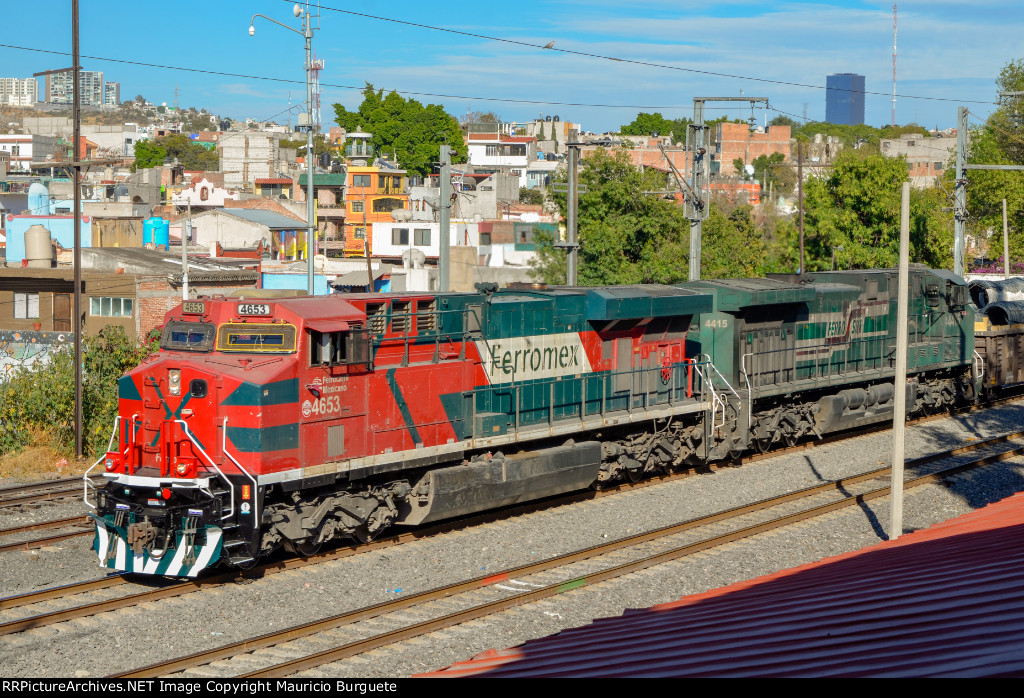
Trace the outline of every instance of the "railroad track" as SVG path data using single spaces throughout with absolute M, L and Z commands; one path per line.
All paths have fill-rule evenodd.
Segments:
M 83 484 L 81 478 L 62 478 L 62 479 L 38 482 L 12 487 L 0 489 L 0 508 L 20 505 L 37 501 L 69 497 L 83 494 Z
M 158 578 L 142 578 L 129 574 L 111 574 L 97 579 L 21 594 L 0 599 L 0 614 L 15 609 L 85 594 L 140 584 L 144 589 L 127 593 L 117 590 L 99 592 L 103 598 L 68 608 L 0 623 L 0 635 L 15 633 L 28 629 L 111 611 L 235 582 L 244 577 L 259 577 L 343 558 L 359 553 L 390 547 L 449 531 L 475 526 L 532 512 L 612 495 L 622 491 L 652 486 L 691 476 L 692 472 L 686 471 L 653 477 L 636 483 L 624 482 L 600 491 L 581 491 L 495 511 L 464 517 L 408 532 L 393 534 L 367 544 L 342 545 L 308 557 L 272 560 L 245 571 L 234 570 L 194 580 L 177 581 Z M 738 462 L 751 463 L 870 433 L 877 429 L 865 428 L 828 436 L 824 439 L 806 442 L 768 453 L 747 455 Z M 972 451 L 1024 437 L 1024 430 L 971 444 L 951 452 L 942 452 L 907 462 L 908 468 L 953 455 Z M 93 534 L 91 528 L 1 546 L 0 551 L 30 548 L 73 537 Z M 77 517 L 0 531 L 1 536 L 24 530 L 59 526 L 86 519 Z M 918 422 L 949 416 L 944 414 L 920 418 Z M 722 463 L 713 468 L 732 467 L 732 463 Z
M 82 530 L 0 545 L 0 553 L 38 548 L 63 540 L 90 535 L 94 532 L 87 517 L 76 517 L 0 530 L 0 538 L 46 528 L 55 528 L 74 525 L 87 527 Z M 537 503 L 516 506 L 510 509 L 501 510 L 503 515 L 519 515 L 535 509 L 538 505 L 544 507 L 557 506 L 634 488 L 654 485 L 693 475 L 694 471 L 684 471 L 651 477 L 636 483 L 624 482 L 615 484 L 598 493 L 591 491 L 577 492 L 550 498 Z M 811 440 L 763 453 L 746 453 L 738 461 L 710 464 L 712 470 L 744 463 L 750 463 L 873 433 L 879 430 L 877 424 L 828 435 L 821 439 Z M 1015 394 L 979 405 L 960 408 L 951 412 L 918 417 L 909 423 L 917 425 L 951 416 L 1024 399 L 1024 396 Z M 81 479 L 71 478 L 0 490 L 0 508 L 7 505 L 2 498 L 5 492 L 13 493 L 56 485 L 81 485 Z M 42 498 L 51 498 L 81 492 L 80 487 L 73 486 L 55 493 L 45 491 L 39 496 L 24 494 L 25 500 L 11 501 L 10 505 Z M 487 515 L 460 518 L 454 521 L 459 525 L 467 521 L 489 520 Z
M 165 676 L 219 662 L 217 671 L 247 678 L 269 678 L 286 676 L 526 604 L 639 571 L 709 549 L 890 495 L 888 466 L 704 517 L 623 538 L 576 552 L 385 602 L 205 651 L 136 669 L 115 676 L 132 678 Z M 952 476 L 1024 454 L 1024 431 L 909 461 L 906 467 L 917 474 L 907 478 L 905 489 L 941 481 Z M 300 654 L 292 660 L 266 666 L 267 662 L 278 661 L 282 654 Z M 273 647 L 273 652 L 260 657 L 252 653 Z M 961 457 L 973 452 L 975 456 L 967 460 Z M 952 458 L 961 462 L 941 463 Z M 252 670 L 253 663 L 265 665 Z

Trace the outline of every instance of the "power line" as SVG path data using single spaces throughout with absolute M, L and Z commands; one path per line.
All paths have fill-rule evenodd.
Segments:
M 497 42 L 585 57 L 656 68 L 727 78 L 787 86 L 821 90 L 829 89 L 825 86 L 724 73 L 651 62 L 560 48 L 553 46 L 554 42 L 544 45 L 441 27 L 324 6 L 320 5 L 319 9 L 370 19 Z M 994 104 L 992 102 L 899 94 L 894 93 L 892 97 L 957 103 Z M 890 96 L 886 93 L 856 90 L 858 94 Z M 841 92 L 841 88 L 830 88 Z M 281 0 L 286 3 L 293 0 Z
M 653 110 L 669 110 L 688 109 L 690 105 L 645 105 L 599 104 L 537 100 L 473 96 L 423 92 L 395 89 L 387 90 L 406 95 L 477 101 L 540 105 Z M 135 66 L 196 73 L 226 77 L 305 85 L 304 80 L 299 80 L 186 67 L 150 63 L 105 57 L 82 55 L 83 59 L 103 61 Z M 64 52 L 7 44 L 0 44 L 0 48 L 5 48 L 64 56 L 69 54 Z M 342 89 L 363 90 L 367 85 L 357 86 L 321 82 L 321 86 Z

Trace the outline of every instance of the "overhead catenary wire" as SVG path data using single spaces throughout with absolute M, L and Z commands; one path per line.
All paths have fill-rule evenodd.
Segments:
M 719 77 L 820 90 L 831 89 L 835 91 L 855 91 L 796 82 L 718 72 L 600 54 L 561 48 L 548 43 L 548 45 L 493 36 L 375 15 L 319 5 L 318 9 L 385 22 L 503 43 L 541 50 L 636 65 Z M 959 103 L 993 104 L 996 102 L 901 94 L 893 94 L 893 97 Z M 856 90 L 857 94 L 890 96 L 889 93 Z M 281 0 L 289 3 L 294 0 Z

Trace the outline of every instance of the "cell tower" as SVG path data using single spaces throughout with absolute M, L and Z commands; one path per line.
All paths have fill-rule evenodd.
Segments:
M 895 127 L 896 123 L 895 115 L 896 111 L 896 70 L 897 48 L 897 6 L 894 2 L 893 9 L 893 54 L 892 58 L 893 62 L 892 91 L 892 108 L 891 125 Z
M 313 59 L 311 69 L 312 101 L 312 116 L 314 124 L 318 128 L 321 124 L 321 89 L 319 80 L 320 72 L 324 66 L 324 60 Z

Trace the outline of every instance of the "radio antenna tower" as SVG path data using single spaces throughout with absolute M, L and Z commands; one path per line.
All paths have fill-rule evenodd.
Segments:
M 893 9 L 893 54 L 892 58 L 893 62 L 892 91 L 892 108 L 891 125 L 895 128 L 896 122 L 895 116 L 896 110 L 896 71 L 897 49 L 897 6 L 894 2 Z
M 321 125 L 321 89 L 319 79 L 320 72 L 324 66 L 324 60 L 313 59 L 311 72 L 312 90 L 312 114 L 314 125 L 318 127 Z

